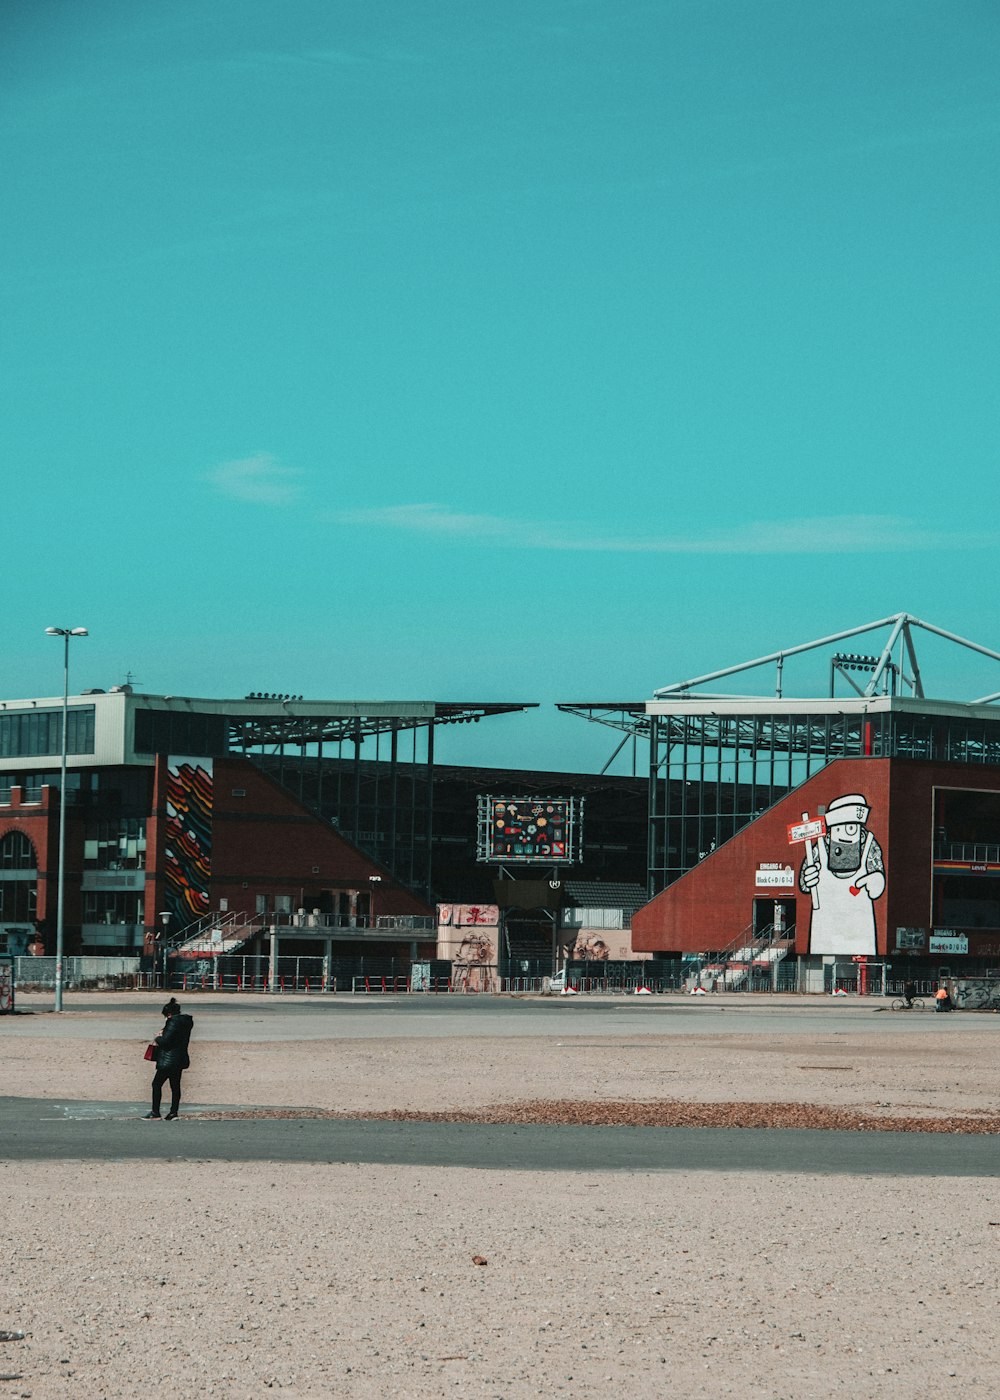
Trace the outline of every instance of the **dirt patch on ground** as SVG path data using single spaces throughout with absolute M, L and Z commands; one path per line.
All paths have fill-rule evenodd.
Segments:
M 393 1111 L 365 1113 L 366 1120 L 513 1125 L 565 1125 L 588 1126 L 822 1129 L 845 1131 L 875 1131 L 988 1134 L 1000 1133 L 1000 1115 L 974 1110 L 969 1114 L 944 1117 L 890 1115 L 873 1112 L 854 1112 L 805 1103 L 733 1103 L 699 1104 L 671 1101 L 642 1102 L 620 1101 L 588 1102 L 547 1100 L 493 1105 L 472 1111 Z M 359 1115 L 320 1109 L 268 1109 L 199 1113 L 199 1119 L 356 1119 Z

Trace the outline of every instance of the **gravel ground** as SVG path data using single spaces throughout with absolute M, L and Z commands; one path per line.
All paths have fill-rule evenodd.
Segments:
M 229 998 L 225 1018 L 212 1003 L 191 996 L 184 1006 L 194 1014 L 193 1064 L 184 1081 L 185 1097 L 194 1102 L 283 1107 L 290 1104 L 356 1114 L 466 1110 L 531 1101 L 572 1099 L 581 1104 L 626 1100 L 640 1104 L 668 1100 L 698 1105 L 765 1104 L 819 1105 L 855 1113 L 904 1118 L 991 1114 L 998 1110 L 1000 1022 L 994 1015 L 922 1016 L 915 1030 L 899 1029 L 898 1017 L 874 1015 L 845 1033 L 837 1006 L 828 1007 L 822 1032 L 807 1037 L 797 1030 L 795 1009 L 787 1011 L 788 1032 L 761 1036 L 705 1009 L 684 1033 L 595 1036 L 572 1035 L 575 1006 L 566 1007 L 565 1033 L 541 1036 L 513 1033 L 406 1036 L 388 1019 L 364 1036 L 356 1036 L 353 1018 L 325 1017 L 324 1038 L 294 1039 L 298 1023 L 293 1015 L 258 1021 L 260 998 Z M 145 1096 L 148 1068 L 141 1060 L 142 1047 L 159 1026 L 158 999 L 141 994 L 122 997 L 122 1011 L 89 1010 L 86 996 L 72 998 L 63 1020 L 42 1013 L 13 1018 L 0 1034 L 11 1090 L 23 1096 L 131 1101 Z M 51 998 L 19 996 L 19 1006 L 50 1007 Z M 244 1039 L 231 1011 L 234 1003 L 246 1008 Z
M 13 1396 L 125 1399 L 167 1387 L 176 1396 L 405 1397 L 664 1396 L 870 1397 L 993 1396 L 997 1314 L 1000 1181 L 703 1173 L 504 1173 L 485 1170 L 186 1162 L 81 1164 L 73 1161 L 0 1166 L 5 1201 L 0 1329 L 21 1329 L 25 1339 L 0 1342 L 0 1400 Z M 392 1038 L 353 1039 L 211 1042 L 211 1012 L 196 1009 L 195 1063 L 184 1083 L 190 1101 L 451 1115 L 495 1110 L 589 1117 L 664 1111 L 665 1101 L 729 1113 L 754 1105 L 799 1116 L 832 1112 L 929 1128 L 928 1116 L 984 1124 L 997 1102 L 993 1020 L 946 1037 L 870 1030 L 806 1042 L 793 1031 L 767 1040 L 701 1030 L 679 1040 L 650 1036 L 592 1046 L 566 1038 Z M 4 1090 L 31 1096 L 139 1101 L 149 1080 L 131 1029 L 81 1043 L 75 1010 L 59 1022 L 39 1016 L 0 1022 Z

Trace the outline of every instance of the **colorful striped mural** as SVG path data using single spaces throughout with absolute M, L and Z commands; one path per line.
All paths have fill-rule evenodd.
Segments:
M 172 914 L 171 933 L 176 933 L 209 912 L 210 902 L 209 889 L 211 874 L 213 784 L 212 760 L 203 758 L 168 757 L 167 765 L 165 865 L 164 869 L 166 906 Z

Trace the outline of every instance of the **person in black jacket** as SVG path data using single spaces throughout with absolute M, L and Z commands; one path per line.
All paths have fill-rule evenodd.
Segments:
M 171 1091 L 171 1105 L 166 1120 L 177 1119 L 181 1098 L 181 1075 L 190 1064 L 188 1046 L 193 1026 L 193 1016 L 182 1014 L 179 1004 L 172 998 L 162 1007 L 162 1014 L 166 1018 L 162 1033 L 154 1039 L 157 1049 L 156 1070 L 152 1084 L 151 1112 L 145 1116 L 149 1119 L 159 1119 L 163 1082 L 169 1082 Z

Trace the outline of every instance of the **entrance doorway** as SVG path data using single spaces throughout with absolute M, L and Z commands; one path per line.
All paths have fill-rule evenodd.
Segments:
M 753 928 L 754 937 L 758 938 L 770 932 L 775 940 L 794 939 L 796 908 L 796 901 L 792 898 L 776 898 L 754 897 Z

